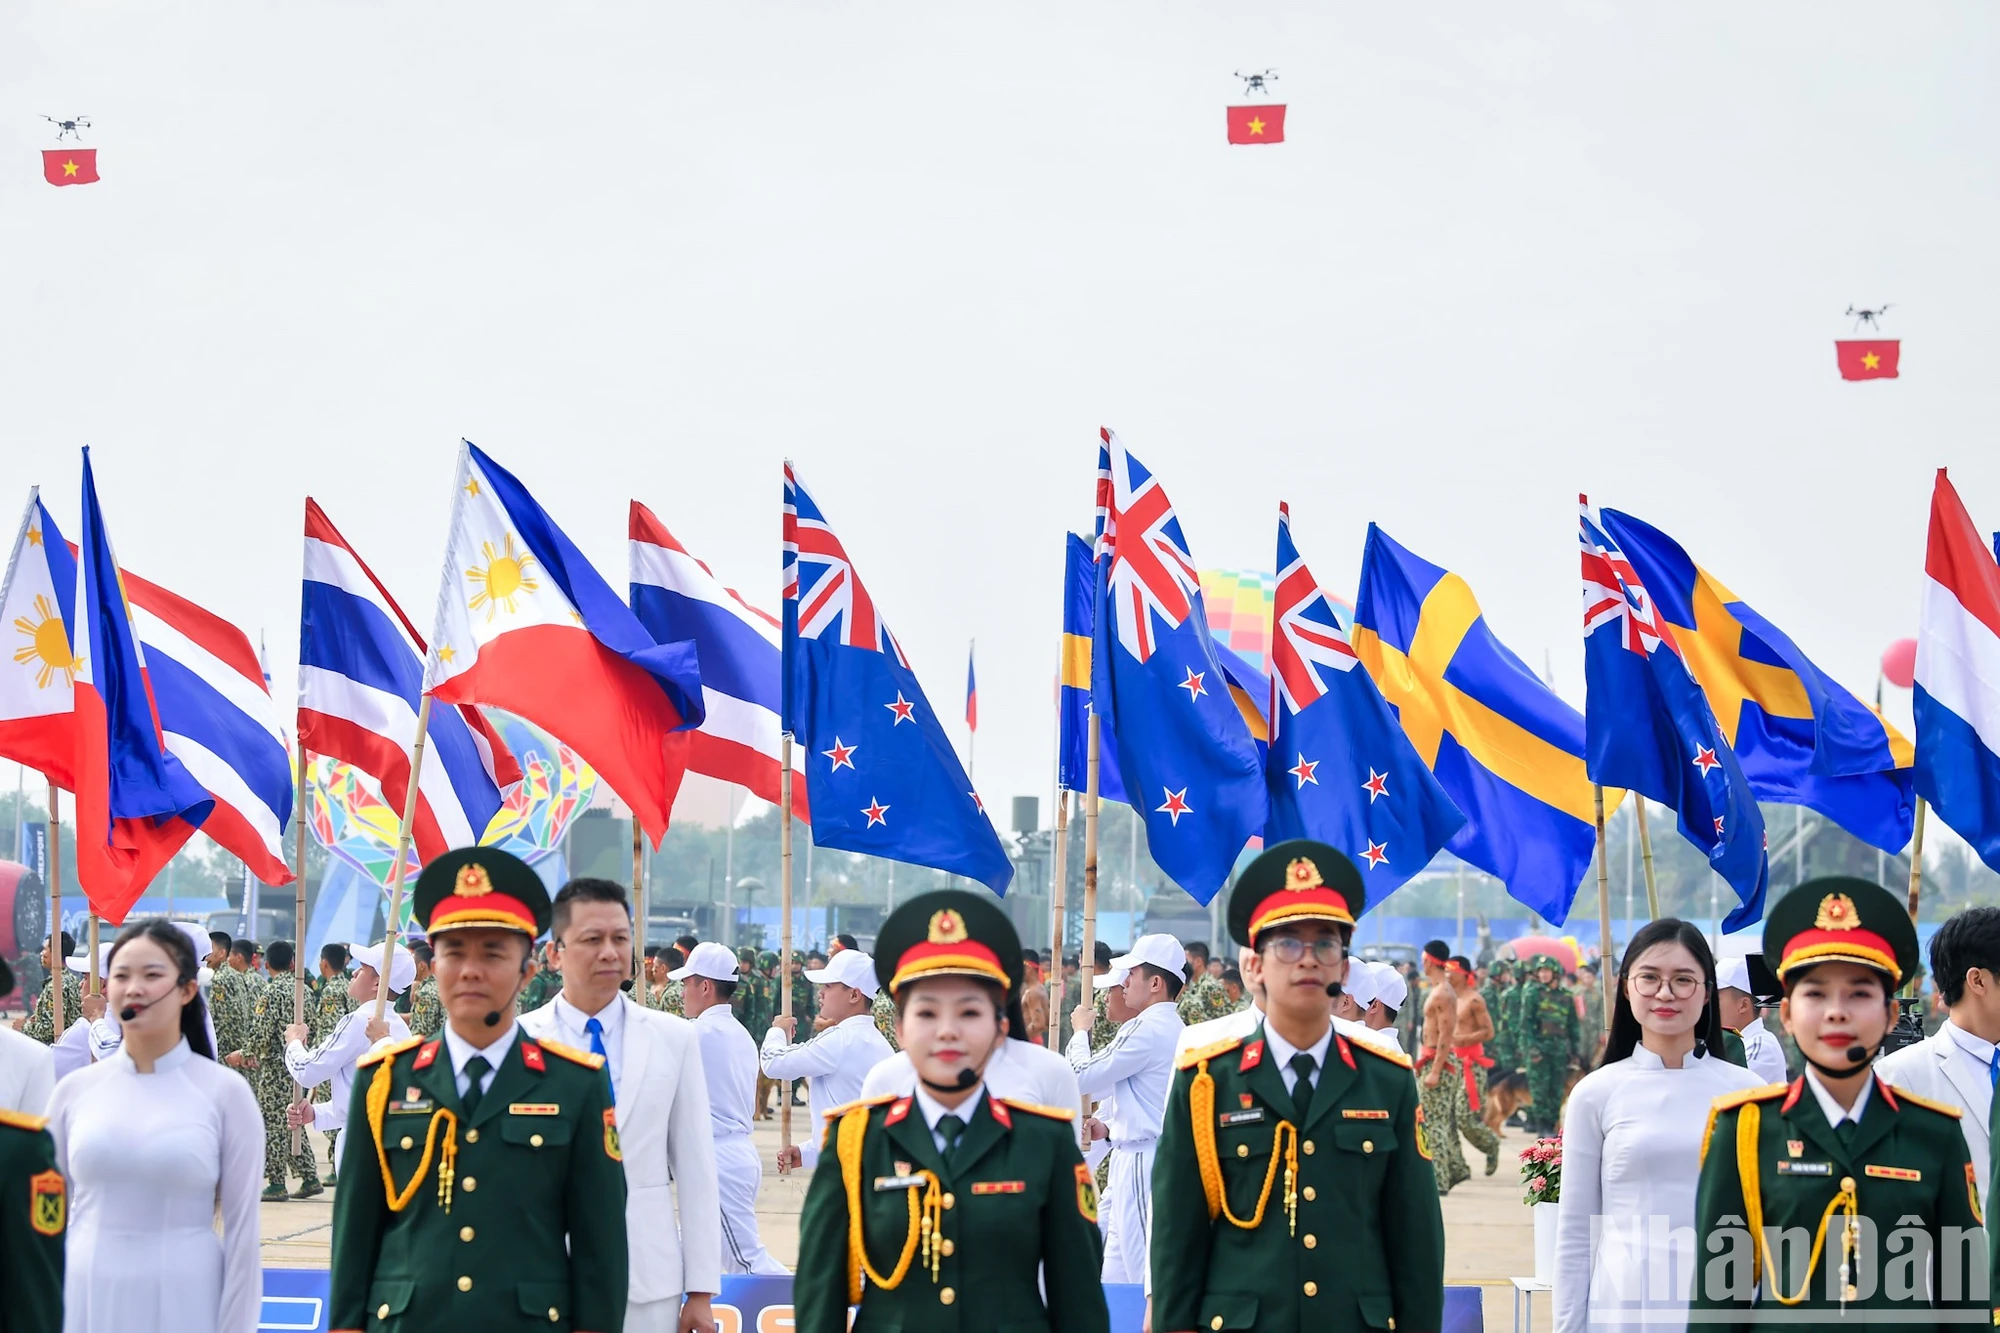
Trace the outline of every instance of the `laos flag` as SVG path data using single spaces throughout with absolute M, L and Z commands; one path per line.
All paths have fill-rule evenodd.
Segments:
M 118 567 L 98 503 L 88 448 L 83 451 L 82 516 L 76 572 L 73 679 L 78 876 L 93 911 L 118 926 L 155 875 L 204 822 L 215 802 L 165 746 L 145 676 L 144 654 L 121 588 Z
M 1280 505 L 1271 657 L 1272 733 L 1265 773 L 1271 807 L 1266 839 L 1316 838 L 1345 853 L 1361 871 L 1369 908 L 1425 868 L 1467 821 L 1422 760 L 1355 653 L 1344 627 L 1292 541 L 1288 507 Z
M 898 644 L 824 514 L 788 462 L 785 466 L 782 726 L 804 748 L 814 844 L 878 856 L 966 876 L 1004 894 L 1014 869 L 961 763 Z
M 632 809 L 657 848 L 664 835 L 687 762 L 687 731 L 705 717 L 696 650 L 689 642 L 659 644 L 516 478 L 467 441 L 461 449 L 447 550 L 424 688 L 441 702 L 497 707 L 537 725 L 574 749 Z
M 1916 792 L 1931 804 L 1943 821 L 1972 845 L 1986 865 L 2000 869 L 2000 569 L 1944 470 L 1936 474 L 1925 563 L 1924 598 L 1920 615 L 1913 704 L 1916 729 L 1914 779 Z
M 1721 922 L 1725 933 L 1761 920 L 1768 877 L 1764 824 L 1751 788 L 1671 630 L 1629 559 L 1607 533 L 1587 497 L 1580 497 L 1586 680 L 1585 740 L 1588 774 L 1593 783 L 1637 791 L 1677 811 L 1679 829 L 1739 895 L 1739 906 Z

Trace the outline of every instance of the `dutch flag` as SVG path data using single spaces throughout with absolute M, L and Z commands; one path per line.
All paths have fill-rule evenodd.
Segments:
M 1914 786 L 1945 823 L 1966 839 L 1988 865 L 2000 870 L 2000 568 L 1945 473 L 1938 469 L 1929 528 L 1915 675 L 1914 710 L 1916 728 Z

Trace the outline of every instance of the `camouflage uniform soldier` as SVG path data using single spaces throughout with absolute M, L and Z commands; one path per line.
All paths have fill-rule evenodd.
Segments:
M 285 1066 L 283 1029 L 291 1021 L 292 997 L 288 984 L 295 958 L 291 943 L 275 940 L 266 953 L 274 975 L 253 1002 L 246 1051 L 255 1064 L 249 1074 L 265 1123 L 267 1187 L 261 1197 L 265 1201 L 312 1197 L 323 1191 L 310 1139 L 301 1130 L 299 1152 L 290 1152 L 291 1134 L 286 1118 L 286 1108 L 300 1091 Z M 287 1195 L 288 1171 L 301 1179 L 298 1194 Z
M 1177 1000 L 1177 1010 L 1184 1024 L 1188 1025 L 1227 1015 L 1241 1006 L 1230 1000 L 1220 981 L 1208 974 L 1207 967 L 1210 955 L 1204 941 L 1188 941 L 1184 943 L 1191 975 Z
M 55 956 L 54 949 L 45 949 L 43 961 L 50 974 L 35 1002 L 22 1029 L 25 1035 L 45 1045 L 51 1045 L 55 1042 L 53 988 L 59 977 L 62 985 L 64 1022 L 66 1028 L 80 1019 L 83 992 L 81 975 L 68 969 L 62 957 Z M 75 951 L 74 938 L 67 932 L 62 932 L 60 938 L 61 951 L 65 956 Z
M 1607 1033 L 1603 1004 L 1603 989 L 1594 968 L 1587 964 L 1579 969 L 1574 992 L 1580 1007 L 1577 1059 L 1579 1066 L 1587 1070 L 1595 1066 Z
M 1496 962 L 1489 969 L 1487 982 L 1480 988 L 1495 1028 L 1495 1035 L 1486 1052 L 1496 1061 L 1488 1077 L 1489 1082 L 1503 1076 L 1514 1068 L 1511 1040 L 1512 1034 L 1506 1015 L 1506 1008 L 1514 988 L 1512 970 L 1505 962 Z
M 1544 1135 L 1553 1133 L 1559 1122 L 1564 1085 L 1572 1056 L 1579 1048 L 1582 1032 L 1574 996 L 1561 984 L 1561 965 L 1551 956 L 1539 955 L 1530 961 L 1534 979 L 1526 986 L 1520 1003 L 1522 1039 L 1531 1100 L 1530 1131 Z
M 434 976 L 428 976 L 413 988 L 411 995 L 409 1025 L 412 1035 L 428 1039 L 437 1035 L 443 1028 L 444 1015 Z
M 888 1041 L 892 1053 L 901 1050 L 896 1034 L 896 1011 L 893 999 L 889 995 L 885 987 L 876 994 L 872 1012 L 872 1018 L 877 1030 L 883 1034 Z
M 214 973 L 209 996 L 216 1037 L 218 1059 L 237 1070 L 255 1086 L 246 1052 L 249 1042 L 249 1022 L 251 1015 L 251 998 L 246 974 L 225 961 Z

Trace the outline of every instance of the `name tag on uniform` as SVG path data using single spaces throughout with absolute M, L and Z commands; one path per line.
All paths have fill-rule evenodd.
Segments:
M 1864 1166 L 1864 1174 L 1870 1177 L 1912 1182 L 1921 1182 L 1921 1170 L 1915 1169 L 1869 1164 Z
M 532 1103 L 511 1103 L 508 1108 L 509 1114 L 528 1116 L 555 1116 L 560 1114 L 560 1106 L 556 1104 Z
M 1236 1112 L 1219 1114 L 1219 1124 L 1224 1127 L 1265 1121 L 1265 1111 L 1262 1107 Z
M 1344 1119 L 1357 1120 L 1388 1120 L 1391 1114 L 1385 1109 L 1358 1109 L 1342 1108 L 1341 1114 Z
M 1025 1192 L 1025 1181 L 1012 1180 L 1010 1181 L 994 1181 L 974 1182 L 971 1186 L 972 1195 L 1017 1194 Z
M 1828 1162 L 1815 1162 L 1782 1160 L 1775 1163 L 1777 1174 L 1784 1175 L 1830 1176 L 1832 1172 L 1832 1164 Z
M 873 1189 L 877 1192 L 904 1190 L 922 1187 L 927 1183 L 925 1177 L 914 1175 L 907 1176 L 874 1177 Z
M 391 1114 L 425 1113 L 434 1109 L 434 1103 L 429 1100 L 413 1099 L 388 1103 L 387 1112 Z

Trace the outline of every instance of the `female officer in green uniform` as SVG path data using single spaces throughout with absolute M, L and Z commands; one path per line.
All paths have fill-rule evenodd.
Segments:
M 898 1008 L 898 1038 L 919 1076 L 915 1094 L 857 1102 L 827 1114 L 826 1139 L 800 1218 L 800 1258 L 793 1291 L 798 1333 L 847 1333 L 849 1306 L 859 1306 L 853 1329 L 900 1328 L 972 1333 L 1009 1328 L 1108 1333 L 1094 1182 L 1076 1147 L 1072 1108 L 1052 1108 L 994 1098 L 983 1086 L 983 1070 L 1008 1033 L 1007 1007 L 1020 986 L 1021 950 L 1015 930 L 991 898 L 951 890 L 921 895 L 898 907 L 881 928 L 874 957 L 878 976 Z
M 1827 1319 L 1872 1319 L 1865 1311 L 1894 1311 L 1903 1323 L 1956 1323 L 1985 1308 L 1985 1247 L 1973 1170 L 1955 1108 L 1928 1102 L 1876 1079 L 1872 1063 L 1896 1017 L 1895 989 L 1917 964 L 1918 942 L 1906 909 L 1894 894 L 1862 879 L 1826 878 L 1801 884 L 1770 908 L 1763 949 L 1784 991 L 1781 1012 L 1808 1067 L 1798 1079 L 1719 1097 L 1711 1113 L 1697 1195 L 1693 1325 L 1728 1328 L 1813 1318 L 1793 1311 L 1826 1311 Z

